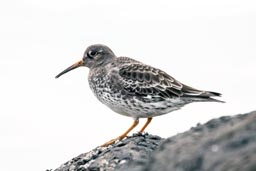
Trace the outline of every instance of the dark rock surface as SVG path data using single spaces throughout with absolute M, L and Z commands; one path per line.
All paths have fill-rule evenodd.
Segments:
M 82 154 L 65 163 L 54 171 L 107 171 L 118 170 L 120 169 L 125 170 L 134 169 L 140 166 L 140 163 L 144 163 L 149 160 L 149 158 L 152 153 L 158 146 L 163 139 L 158 136 L 149 135 L 147 134 L 136 134 L 108 147 L 98 147 L 87 153 Z
M 256 171 L 256 112 L 252 112 L 247 114 L 232 116 L 233 117 L 227 116 L 211 120 L 205 124 L 201 125 L 199 124 L 188 131 L 169 138 L 165 140 L 157 136 L 145 134 L 136 134 L 124 140 L 106 148 L 99 147 L 87 153 L 81 155 L 69 161 L 58 168 L 54 171 L 108 171 L 112 170 L 119 171 L 201 171 Z
M 232 117 L 227 116 L 212 120 L 203 125 L 199 125 L 186 132 L 167 139 L 164 141 L 154 153 L 152 157 L 142 170 L 145 171 L 168 170 L 177 171 L 256 171 L 256 112 L 252 112 L 249 114 L 239 115 Z

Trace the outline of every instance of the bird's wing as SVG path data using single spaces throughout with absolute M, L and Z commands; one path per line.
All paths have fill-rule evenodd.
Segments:
M 133 94 L 139 96 L 146 96 L 150 95 L 154 97 L 158 96 L 159 97 L 163 99 L 177 97 L 179 97 L 183 95 L 183 90 L 182 92 L 183 85 L 172 77 L 170 76 L 166 73 L 160 70 L 147 65 L 145 65 L 141 63 L 132 63 L 134 64 L 130 64 L 122 65 L 119 69 L 119 73 L 120 79 L 118 80 L 119 84 L 125 92 L 132 95 Z

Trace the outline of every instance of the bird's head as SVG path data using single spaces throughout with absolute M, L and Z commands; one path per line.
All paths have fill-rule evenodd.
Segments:
M 85 66 L 91 69 L 96 67 L 103 66 L 108 63 L 112 61 L 116 56 L 115 55 L 110 48 L 104 45 L 98 44 L 94 45 L 92 45 L 88 47 L 84 53 L 82 60 L 79 61 L 67 68 L 57 75 L 55 78 L 57 78 L 66 73 L 81 66 Z

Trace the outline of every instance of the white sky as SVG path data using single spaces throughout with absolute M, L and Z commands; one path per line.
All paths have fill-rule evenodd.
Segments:
M 0 5 L 0 76 L 1 80 L 0 93 L 0 167 L 0 171 L 22 170 L 31 171 L 55 168 L 75 156 L 88 151 L 125 131 L 132 123 L 132 119 L 116 114 L 96 100 L 90 90 L 87 82 L 88 68 L 80 68 L 71 72 L 56 80 L 55 75 L 81 58 L 86 47 L 95 43 L 107 44 L 118 56 L 128 56 L 162 69 L 182 82 L 196 88 L 220 92 L 224 96 L 220 99 L 228 102 L 224 104 L 214 103 L 203 103 L 191 104 L 178 111 L 154 119 L 146 130 L 150 133 L 166 137 L 185 131 L 199 122 L 203 123 L 213 118 L 220 116 L 247 112 L 255 110 L 256 74 L 255 70 L 256 60 L 256 5 L 254 1 L 236 0 L 195 0 L 135 1 L 119 1 L 79 0 L 75 1 L 59 0 L 13 0 L 5 1 L 1 0 Z M 146 120 L 141 119 L 140 125 L 133 132 L 138 131 Z

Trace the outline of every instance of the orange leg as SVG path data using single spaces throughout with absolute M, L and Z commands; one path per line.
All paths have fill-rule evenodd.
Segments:
M 152 120 L 152 117 L 151 117 L 149 118 L 148 118 L 146 123 L 145 124 L 139 132 L 140 133 L 142 133 Z
M 139 121 L 140 120 L 135 120 L 130 128 L 124 133 L 116 138 L 111 140 L 107 142 L 102 145 L 101 146 L 101 147 L 105 147 L 109 145 L 114 144 L 118 139 L 119 141 L 126 137 L 128 133 L 138 125 Z M 146 124 L 144 127 L 147 126 Z

